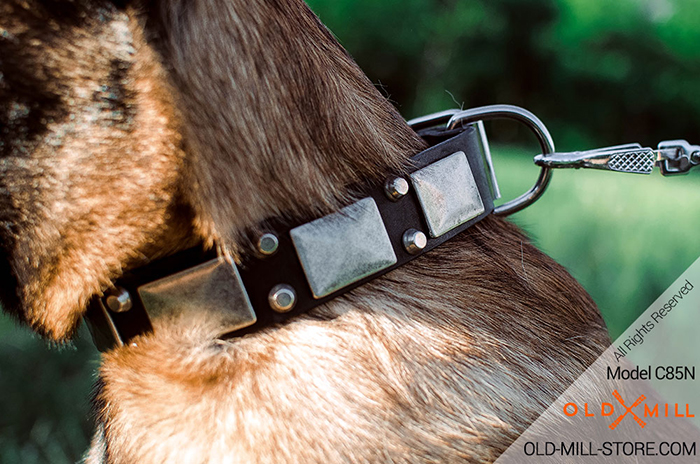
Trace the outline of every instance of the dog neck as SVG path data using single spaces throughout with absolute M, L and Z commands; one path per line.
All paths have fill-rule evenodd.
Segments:
M 147 20 L 147 28 L 155 32 L 155 40 L 174 84 L 182 119 L 187 156 L 185 196 L 195 209 L 197 232 L 210 244 L 215 242 L 236 253 L 245 242 L 244 231 L 256 232 L 261 222 L 271 217 L 295 219 L 321 216 L 350 202 L 349 186 L 360 181 L 380 180 L 390 171 L 400 168 L 411 155 L 420 151 L 425 146 L 387 100 L 383 98 L 354 62 L 302 1 L 256 3 L 255 8 L 240 0 L 212 2 L 181 0 L 163 3 Z

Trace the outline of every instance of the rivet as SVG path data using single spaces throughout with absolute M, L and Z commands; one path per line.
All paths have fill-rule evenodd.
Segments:
M 396 201 L 406 195 L 409 191 L 409 184 L 404 178 L 398 177 L 388 179 L 385 183 L 385 192 L 388 198 L 393 201 Z
M 427 245 L 427 236 L 422 232 L 415 229 L 408 229 L 403 235 L 403 243 L 404 247 L 408 253 L 413 254 L 417 254 L 421 252 Z
M 116 313 L 120 313 L 128 311 L 132 308 L 132 302 L 131 297 L 129 293 L 126 289 L 119 287 L 112 289 L 105 299 L 105 303 L 111 311 Z
M 270 256 L 274 254 L 277 250 L 279 246 L 279 240 L 277 236 L 271 233 L 264 233 L 259 239 L 257 243 L 257 249 L 260 254 L 264 256 Z
M 273 310 L 280 313 L 285 313 L 291 311 L 294 307 L 296 303 L 296 294 L 294 290 L 290 285 L 284 284 L 279 284 L 272 288 L 268 296 L 268 302 Z

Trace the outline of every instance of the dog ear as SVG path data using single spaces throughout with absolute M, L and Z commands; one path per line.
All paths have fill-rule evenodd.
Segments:
M 104 290 L 123 268 L 149 256 L 179 248 L 185 243 L 191 227 L 187 210 L 178 203 L 177 186 L 183 160 L 177 121 L 165 73 L 144 38 L 133 11 L 121 10 L 109 1 L 82 0 L 57 2 L 7 0 L 0 5 L 0 199 L 0 298 L 4 308 L 52 340 L 65 340 L 74 332 L 89 299 Z
M 230 249 L 236 249 L 245 230 L 272 216 L 315 216 L 326 213 L 348 200 L 347 186 L 360 180 L 380 178 L 403 164 L 406 158 L 422 149 L 423 144 L 392 106 L 379 92 L 303 1 L 175 0 L 159 2 L 149 15 L 149 29 L 154 33 L 177 94 L 178 105 L 182 115 L 187 152 L 187 194 L 196 213 L 200 233 L 210 242 L 217 241 Z

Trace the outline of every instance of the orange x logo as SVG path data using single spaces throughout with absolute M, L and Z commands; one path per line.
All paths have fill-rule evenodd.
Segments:
M 609 427 L 613 431 L 628 413 L 632 415 L 641 428 L 645 427 L 646 423 L 637 416 L 632 410 L 632 409 L 636 407 L 643 402 L 646 398 L 643 394 L 634 402 L 632 406 L 628 407 L 625 404 L 621 396 L 617 390 L 613 390 L 613 395 L 622 405 L 625 409 L 625 412 L 618 417 Z

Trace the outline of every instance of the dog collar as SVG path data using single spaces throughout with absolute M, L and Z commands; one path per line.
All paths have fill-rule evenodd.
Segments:
M 244 335 L 302 314 L 407 263 L 447 241 L 493 213 L 504 215 L 521 209 L 540 197 L 549 180 L 549 168 L 543 167 L 538 181 L 531 191 L 495 209 L 494 200 L 500 196 L 482 120 L 505 117 L 525 122 L 537 135 L 545 155 L 554 151 L 550 136 L 542 123 L 528 111 L 515 107 L 500 105 L 461 112 L 444 112 L 410 122 L 413 128 L 432 146 L 411 158 L 405 175 L 390 176 L 383 185 L 370 187 L 361 199 L 337 212 L 291 228 L 272 229 L 257 239 L 258 254 L 237 264 L 211 250 L 190 249 L 124 274 L 104 296 L 92 299 L 86 317 L 95 345 L 102 351 L 127 344 L 136 336 L 152 331 L 157 319 L 191 314 L 201 318 L 203 312 L 221 328 L 219 336 L 228 338 Z

